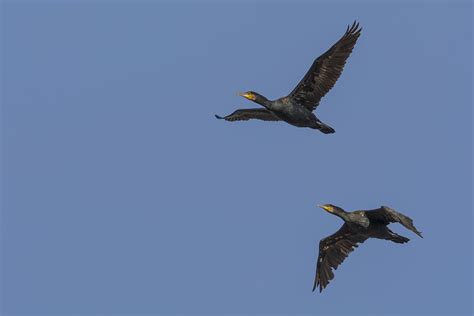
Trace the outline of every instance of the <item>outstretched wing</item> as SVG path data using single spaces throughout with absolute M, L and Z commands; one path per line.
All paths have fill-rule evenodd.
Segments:
M 410 230 L 422 238 L 421 232 L 417 230 L 413 223 L 413 220 L 409 217 L 405 215 L 400 213 L 389 207 L 385 206 L 381 206 L 380 208 L 372 210 L 364 211 L 371 222 L 379 222 L 386 225 L 397 222 L 401 224 L 406 228 Z
M 268 110 L 264 109 L 256 108 L 254 109 L 240 109 L 235 111 L 231 114 L 223 117 L 216 115 L 214 116 L 219 119 L 224 119 L 228 121 L 240 121 L 252 119 L 257 119 L 267 121 L 278 121 L 279 119 L 278 117 Z
M 297 103 L 302 105 L 312 111 L 317 107 L 321 99 L 334 85 L 342 73 L 343 68 L 355 45 L 357 40 L 360 35 L 362 28 L 359 28 L 359 23 L 354 22 L 352 26 L 348 27 L 344 35 L 327 51 L 316 59 L 304 77 L 288 96 Z
M 352 229 L 345 223 L 336 233 L 321 240 L 319 246 L 319 255 L 317 261 L 316 274 L 314 282 L 313 291 L 319 286 L 320 293 L 325 288 L 334 277 L 333 269 L 337 269 L 339 265 L 343 262 L 354 249 L 357 248 L 359 243 L 363 243 L 367 238 L 365 235 L 361 235 L 356 231 Z

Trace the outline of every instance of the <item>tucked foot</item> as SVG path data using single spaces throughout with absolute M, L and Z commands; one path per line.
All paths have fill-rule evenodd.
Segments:
M 314 127 L 313 128 L 320 130 L 322 133 L 329 134 L 335 133 L 335 130 L 331 127 L 330 126 L 323 123 L 322 122 L 318 122 L 318 124 Z
M 401 236 L 397 234 L 394 234 L 392 235 L 390 240 L 396 243 L 400 243 L 402 244 L 408 242 L 410 239 L 403 236 Z

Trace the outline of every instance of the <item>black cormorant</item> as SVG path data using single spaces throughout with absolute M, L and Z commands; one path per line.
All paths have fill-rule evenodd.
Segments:
M 342 72 L 347 59 L 351 53 L 362 30 L 355 21 L 352 26 L 348 27 L 344 35 L 327 51 L 315 60 L 310 68 L 304 77 L 289 95 L 273 101 L 268 100 L 267 98 L 255 92 L 251 91 L 238 94 L 263 106 L 265 108 L 247 109 L 240 109 L 227 116 L 223 117 L 216 115 L 217 119 L 224 119 L 228 121 L 236 121 L 253 119 L 257 119 L 267 121 L 279 121 L 281 120 L 298 127 L 307 127 L 320 130 L 322 132 L 327 134 L 336 132 L 333 128 L 323 123 L 312 113 L 319 104 L 320 100 L 335 84 Z
M 422 238 L 421 232 L 414 227 L 412 219 L 386 206 L 381 207 L 373 210 L 363 210 L 351 212 L 346 212 L 342 208 L 329 204 L 319 206 L 330 213 L 342 218 L 345 222 L 337 232 L 321 240 L 319 246 L 319 255 L 317 261 L 316 274 L 314 282 L 313 291 L 319 286 L 320 293 L 334 277 L 332 269 L 336 269 L 355 248 L 369 238 L 374 238 L 390 240 L 396 243 L 405 243 L 410 240 L 393 232 L 386 226 L 396 221 Z

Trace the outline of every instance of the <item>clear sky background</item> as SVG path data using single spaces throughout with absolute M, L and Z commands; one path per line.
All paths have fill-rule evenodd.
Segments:
M 448 1 L 410 3 L 405 1 L 377 4 L 373 2 L 236 2 L 228 3 L 75 1 L 22 2 L 2 1 L 2 136 L 1 311 L 4 315 L 35 314 L 148 314 L 159 315 L 186 314 L 268 314 L 349 315 L 354 314 L 451 315 L 472 313 L 472 283 L 472 3 Z M 331 46 L 357 18 L 364 29 L 339 81 L 318 107 L 317 115 L 337 131 L 329 136 L 310 129 L 299 129 L 283 123 L 253 121 L 236 123 L 215 120 L 214 114 L 227 114 L 238 108 L 256 106 L 235 93 L 253 89 L 272 99 L 288 94 L 302 77 L 314 59 Z M 335 232 L 343 222 L 315 206 L 329 202 L 350 210 L 390 206 L 412 217 L 426 238 L 422 239 L 397 224 L 391 228 L 412 240 L 402 245 L 371 239 L 354 252 L 336 272 L 336 278 L 322 294 L 311 292 L 319 240 Z

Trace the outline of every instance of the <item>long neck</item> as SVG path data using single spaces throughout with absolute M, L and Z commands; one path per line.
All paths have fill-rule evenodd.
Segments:
M 345 221 L 348 221 L 349 220 L 349 216 L 347 215 L 350 213 L 343 211 L 345 210 L 339 209 L 336 208 L 333 213 L 335 215 L 339 217 Z
M 256 100 L 255 98 L 254 102 L 259 104 L 263 106 L 268 109 L 270 109 L 272 104 L 267 98 L 259 94 L 256 94 Z

